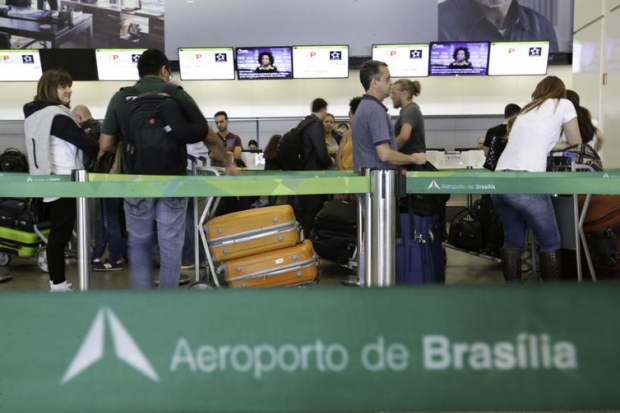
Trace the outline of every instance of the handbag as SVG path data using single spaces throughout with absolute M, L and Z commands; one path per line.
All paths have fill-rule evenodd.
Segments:
M 548 157 L 547 171 L 551 172 L 566 171 L 570 171 L 573 163 L 578 167 L 577 170 L 587 170 L 597 172 L 603 172 L 603 166 L 602 161 L 596 150 L 587 144 L 578 144 L 570 146 L 558 151 L 552 151 Z
M 507 144 L 508 138 L 493 135 L 491 139 L 488 154 L 485 161 L 483 165 L 484 168 L 493 171 L 495 171 L 498 162 L 500 157 L 504 150 Z
M 479 252 L 483 249 L 484 245 L 482 226 L 480 222 L 469 209 L 465 209 L 455 215 L 451 221 L 448 238 L 448 243 L 458 248 L 470 251 Z

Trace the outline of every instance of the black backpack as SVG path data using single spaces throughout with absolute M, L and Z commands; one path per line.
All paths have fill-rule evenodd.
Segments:
M 185 174 L 187 158 L 186 144 L 175 137 L 171 132 L 172 130 L 165 118 L 165 112 L 172 100 L 175 105 L 181 103 L 173 98 L 180 86 L 168 83 L 162 92 L 153 92 L 141 93 L 134 87 L 127 87 L 120 89 L 125 93 L 126 107 L 126 116 L 123 142 L 125 165 L 129 174 L 159 175 L 181 175 Z
M 23 153 L 18 150 L 14 148 L 7 148 L 0 156 L 0 171 L 9 172 L 29 172 L 29 167 L 27 157 Z
M 279 141 L 275 154 L 276 158 L 281 170 L 288 171 L 301 170 L 302 154 L 302 141 L 301 134 L 303 130 L 315 121 L 313 118 L 306 118 L 300 122 L 297 126 L 284 134 Z

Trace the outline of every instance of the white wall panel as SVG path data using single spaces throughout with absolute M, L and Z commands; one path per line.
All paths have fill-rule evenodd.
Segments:
M 589 109 L 594 117 L 600 120 L 600 101 L 603 66 L 603 50 L 601 47 L 604 20 L 600 19 L 576 33 L 574 40 L 573 71 L 572 81 L 574 90 L 580 95 L 581 105 Z
M 605 4 L 605 0 L 575 0 L 574 5 L 574 25 L 573 31 L 576 32 L 591 22 L 597 19 L 604 14 Z
M 620 151 L 620 140 L 617 133 L 620 129 L 620 22 L 620 8 L 615 11 L 607 14 L 605 25 L 606 30 L 605 35 L 605 47 L 607 79 L 607 84 L 602 87 L 602 103 L 601 107 L 603 124 L 603 131 L 606 139 L 603 150 L 603 160 L 606 167 L 612 167 L 616 168 L 620 167 L 620 159 L 617 155 Z

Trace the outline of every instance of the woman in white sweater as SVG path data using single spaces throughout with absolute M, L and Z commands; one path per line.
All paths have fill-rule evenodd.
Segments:
M 497 171 L 546 172 L 547 154 L 557 144 L 561 134 L 565 134 L 568 143 L 572 145 L 582 143 L 575 109 L 571 102 L 566 99 L 566 89 L 562 80 L 554 76 L 548 76 L 539 83 L 532 95 L 532 101 L 523 108 L 517 116 L 510 132 L 508 143 L 498 162 Z M 559 280 L 561 272 L 560 247 L 560 236 L 550 196 L 546 194 L 503 194 L 491 196 L 499 212 L 504 231 L 504 245 L 501 254 L 504 277 L 507 282 L 521 282 L 521 253 L 524 242 L 526 225 L 530 226 L 538 244 L 541 275 L 544 281 Z

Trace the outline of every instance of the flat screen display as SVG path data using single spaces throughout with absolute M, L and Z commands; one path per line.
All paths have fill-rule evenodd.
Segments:
M 385 62 L 389 68 L 391 77 L 424 77 L 428 76 L 429 64 L 429 44 L 374 44 L 372 47 L 372 59 Z
M 535 42 L 491 42 L 490 48 L 489 67 L 488 75 L 546 75 L 547 71 L 549 54 L 549 41 L 537 41 Z
M 38 50 L 0 50 L 0 81 L 38 81 L 42 74 L 42 67 Z
M 292 47 L 241 47 L 236 49 L 237 73 L 237 79 L 242 80 L 273 79 L 291 79 L 293 75 Z
M 42 70 L 57 69 L 63 70 L 69 73 L 74 81 L 94 81 L 98 80 L 97 66 L 94 49 L 65 49 L 56 48 L 52 49 L 39 49 L 41 60 Z
M 234 56 L 232 47 L 223 47 L 219 48 L 178 48 L 180 76 L 182 80 L 235 80 L 234 67 Z
M 436 76 L 475 75 L 487 75 L 488 71 L 489 51 L 489 42 L 431 42 L 430 47 L 429 76 Z
M 139 77 L 137 67 L 137 63 L 140 56 L 146 49 L 95 49 L 99 81 L 100 80 L 138 81 Z
M 319 46 L 293 46 L 293 78 L 298 79 L 346 78 L 349 76 L 349 60 L 348 45 L 323 45 Z

